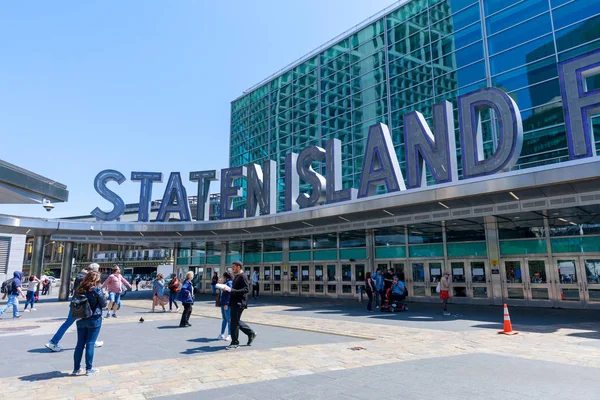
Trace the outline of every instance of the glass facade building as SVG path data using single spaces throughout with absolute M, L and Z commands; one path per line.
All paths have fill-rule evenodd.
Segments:
M 568 160 L 567 141 L 557 67 L 558 62 L 600 48 L 600 2 L 583 0 L 412 0 L 387 10 L 364 26 L 314 53 L 251 89 L 231 103 L 230 163 L 232 167 L 275 160 L 278 168 L 278 212 L 283 210 L 284 160 L 286 153 L 299 152 L 308 145 L 324 146 L 327 139 L 338 138 L 342 143 L 343 187 L 358 187 L 366 139 L 370 125 L 381 122 L 389 126 L 400 166 L 404 174 L 403 115 L 414 110 L 421 111 L 431 125 L 432 105 L 444 100 L 452 102 L 455 109 L 456 144 L 459 156 L 457 96 L 485 87 L 498 87 L 509 93 L 521 109 L 524 131 L 524 145 L 516 169 L 529 168 Z M 482 114 L 482 131 L 486 157 L 494 151 L 497 133 L 494 114 L 489 112 Z M 315 165 L 314 169 L 325 176 L 325 165 Z M 600 86 L 596 79 L 590 79 L 587 85 Z

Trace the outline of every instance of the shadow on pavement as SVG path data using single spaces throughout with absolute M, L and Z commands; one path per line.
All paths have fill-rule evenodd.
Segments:
M 215 352 L 225 350 L 226 346 L 227 345 L 222 345 L 224 346 L 203 346 L 186 350 L 180 353 L 186 355 L 191 355 L 201 353 Z
M 204 343 L 215 342 L 220 341 L 219 339 L 205 338 L 197 338 L 193 339 L 188 339 L 189 342 Z
M 34 374 L 26 376 L 20 377 L 19 379 L 23 381 L 33 382 L 54 379 L 69 376 L 69 374 L 59 371 L 53 371 L 51 372 L 47 372 L 38 374 Z
M 53 353 L 52 351 L 44 347 L 39 348 L 31 349 L 27 350 L 28 353 L 38 353 L 49 354 Z M 63 347 L 61 352 L 70 351 L 70 350 L 74 350 L 74 348 L 65 348 Z
M 160 326 L 156 328 L 162 330 L 175 329 L 180 329 L 180 326 L 178 325 L 171 325 L 169 326 Z M 181 329 L 183 329 L 182 327 Z

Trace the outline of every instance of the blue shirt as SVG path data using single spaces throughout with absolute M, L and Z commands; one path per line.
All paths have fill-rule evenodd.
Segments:
M 22 287 L 22 283 L 21 281 L 23 277 L 23 275 L 21 271 L 14 271 L 13 276 L 12 289 L 11 287 L 10 295 L 19 296 L 20 292 L 19 294 L 18 288 Z
M 402 281 L 398 281 L 398 283 L 393 285 L 392 289 L 392 293 L 401 295 L 405 294 L 406 290 L 405 286 Z
M 382 274 L 375 273 L 372 277 L 375 283 L 375 289 L 378 291 L 380 291 L 384 289 L 384 278 Z

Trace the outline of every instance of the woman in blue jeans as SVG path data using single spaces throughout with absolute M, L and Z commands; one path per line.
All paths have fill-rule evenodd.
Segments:
M 230 312 L 230 308 L 229 308 L 231 293 L 226 291 L 222 290 L 220 296 L 220 302 L 222 318 L 222 322 L 221 333 L 218 337 L 218 339 L 229 341 L 231 340 Z M 230 272 L 226 271 L 223 275 L 224 284 L 232 288 L 232 276 Z M 227 327 L 227 335 L 224 334 Z
M 84 295 L 87 297 L 92 313 L 91 317 L 83 319 L 77 320 L 77 342 L 74 353 L 74 367 L 72 375 L 78 375 L 83 373 L 81 366 L 81 362 L 84 349 L 85 348 L 86 375 L 95 375 L 100 371 L 93 368 L 93 360 L 95 343 L 101 329 L 102 321 L 102 309 L 107 306 L 107 301 L 100 287 L 100 274 L 95 271 L 91 271 L 86 274 L 77 290 L 76 296 Z

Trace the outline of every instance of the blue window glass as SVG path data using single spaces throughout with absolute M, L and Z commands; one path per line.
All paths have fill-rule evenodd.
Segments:
M 561 101 L 550 104 L 547 104 L 540 107 L 531 109 L 521 112 L 523 124 L 523 128 L 525 132 L 539 129 L 564 123 L 564 115 Z
M 550 13 L 547 13 L 514 27 L 488 38 L 488 44 L 491 55 L 515 46 L 519 44 L 551 32 L 552 28 L 550 17 Z
M 438 29 L 446 32 L 449 26 L 452 30 L 457 31 L 470 25 L 480 19 L 480 12 L 478 4 L 474 4 L 466 9 L 453 15 L 447 19 L 432 24 L 432 30 Z
M 545 59 L 513 70 L 493 77 L 492 82 L 493 86 L 509 91 L 535 84 L 542 81 L 557 77 L 558 75 L 555 57 L 549 57 Z
M 572 0 L 552 0 L 550 1 L 553 8 L 559 6 L 568 2 Z
M 600 38 L 600 16 L 594 17 L 560 30 L 556 31 L 556 45 L 559 53 L 568 49 L 573 48 L 581 44 L 595 40 Z M 573 54 L 564 58 L 567 58 L 581 54 L 585 52 L 586 51 L 577 51 Z M 600 44 L 597 43 L 591 46 L 590 50 L 600 47 Z
M 511 69 L 554 54 L 554 46 L 552 34 L 548 34 L 548 35 L 494 56 L 490 58 L 490 65 L 492 76 Z
M 596 1 L 577 0 L 575 1 L 564 5 L 552 11 L 553 15 L 554 25 L 556 30 L 560 29 L 566 26 L 584 19 L 596 14 L 600 13 L 600 3 Z
M 470 64 L 483 58 L 484 57 L 483 46 L 483 42 L 479 41 L 456 52 L 448 54 L 434 62 L 434 64 L 437 64 L 446 68 L 456 69 Z
M 515 100 L 520 110 L 524 110 L 544 104 L 554 99 L 558 99 L 561 95 L 558 79 L 553 79 L 553 80 L 515 91 L 510 93 L 511 97 Z
M 489 15 L 499 11 L 513 4 L 520 2 L 522 0 L 486 0 L 488 1 L 484 1 L 484 8 L 486 15 Z
M 548 0 L 528 0 L 511 7 L 491 16 L 486 19 L 486 25 L 488 34 L 490 35 L 514 25 L 544 12 L 548 10 Z
M 474 42 L 481 40 L 482 38 L 481 23 L 477 23 L 452 35 L 443 38 L 432 43 L 432 57 L 435 59 L 460 49 Z

